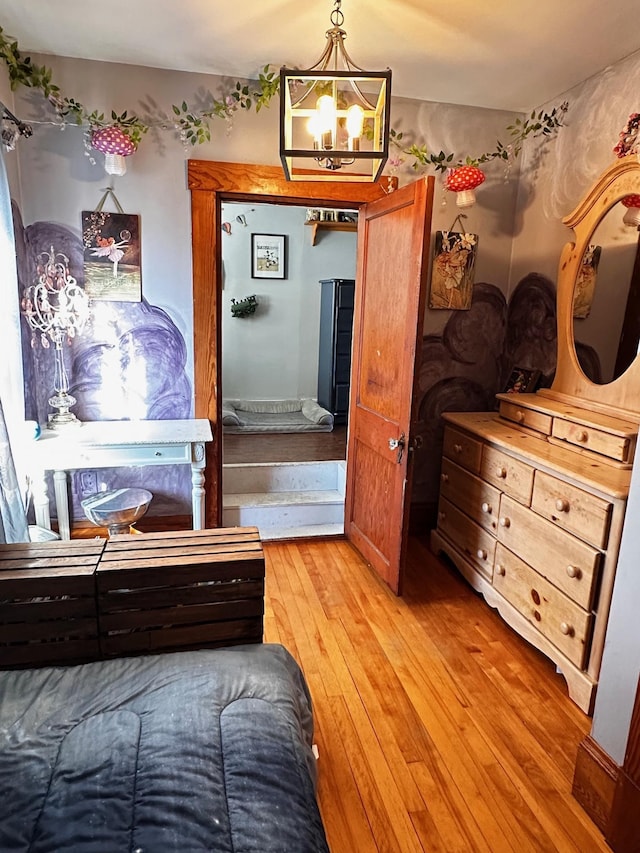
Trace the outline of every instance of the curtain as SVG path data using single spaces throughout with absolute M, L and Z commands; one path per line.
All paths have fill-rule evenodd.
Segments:
M 8 543 L 29 541 L 27 518 L 23 501 L 22 491 L 19 484 L 14 464 L 8 432 L 4 416 L 4 411 L 1 398 L 0 399 L 0 542 Z
M 24 400 L 21 352 L 20 323 L 16 269 L 16 257 L 10 194 L 4 160 L 4 152 L 0 144 L 0 302 L 3 306 L 2 330 L 3 346 L 3 355 L 0 361 L 0 542 L 12 542 L 29 541 L 27 519 L 22 495 L 12 453 L 10 435 L 15 439 L 24 431 Z

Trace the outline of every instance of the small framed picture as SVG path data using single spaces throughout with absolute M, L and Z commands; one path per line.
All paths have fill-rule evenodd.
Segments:
M 541 376 L 541 371 L 517 367 L 513 369 L 505 389 L 505 393 L 531 393 L 535 391 Z
M 286 279 L 286 235 L 264 234 L 255 234 L 251 234 L 251 278 Z

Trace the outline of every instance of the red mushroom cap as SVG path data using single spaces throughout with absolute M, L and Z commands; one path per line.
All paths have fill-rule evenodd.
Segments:
M 623 205 L 628 208 L 632 207 L 636 208 L 640 208 L 640 194 L 630 194 L 625 197 L 621 200 Z
M 450 171 L 445 181 L 445 186 L 448 190 L 456 192 L 474 189 L 485 181 L 485 176 L 481 169 L 476 166 L 470 165 L 466 165 L 456 168 Z
M 91 143 L 93 148 L 106 154 L 118 154 L 124 156 L 132 155 L 136 150 L 137 146 L 123 130 L 116 126 L 109 126 L 92 132 Z

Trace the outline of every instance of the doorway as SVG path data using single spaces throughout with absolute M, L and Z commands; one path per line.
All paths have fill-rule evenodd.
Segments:
M 221 251 L 223 278 L 221 289 L 223 432 L 223 457 L 222 480 L 224 526 L 259 526 L 263 540 L 343 534 L 344 528 L 344 492 L 346 449 L 346 413 L 333 407 L 334 400 L 321 402 L 325 416 L 337 414 L 336 423 L 330 426 L 283 414 L 249 414 L 250 423 L 236 424 L 234 416 L 244 416 L 237 406 L 255 403 L 280 409 L 284 401 L 319 400 L 319 365 L 324 379 L 333 341 L 327 339 L 327 297 L 333 293 L 327 285 L 355 280 L 356 265 L 356 222 L 348 229 L 318 231 L 313 228 L 317 208 L 272 203 L 224 201 L 221 206 Z M 282 266 L 273 277 L 256 275 L 253 249 L 263 236 L 282 241 L 285 253 Z M 344 350 L 344 335 L 351 341 L 351 327 L 340 336 L 340 351 Z M 341 364 L 341 370 L 348 376 L 349 363 Z
M 188 164 L 188 183 L 191 194 L 193 267 L 195 417 L 209 419 L 212 425 L 214 440 L 207 444 L 206 485 L 206 527 L 219 527 L 222 523 L 222 479 L 223 445 L 221 422 L 222 398 L 222 323 L 221 316 L 222 294 L 222 203 L 235 201 L 251 205 L 257 202 L 266 202 L 313 207 L 358 208 L 363 204 L 382 197 L 396 184 L 355 184 L 332 182 L 286 182 L 279 167 L 191 160 Z

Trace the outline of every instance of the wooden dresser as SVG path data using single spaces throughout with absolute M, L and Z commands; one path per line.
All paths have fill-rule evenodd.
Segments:
M 638 424 L 547 397 L 539 394 L 499 394 L 500 413 L 444 413 L 445 431 L 437 530 L 432 531 L 432 550 L 447 555 L 463 575 L 510 626 L 554 661 L 566 680 L 571 698 L 587 713 L 591 713 L 595 697 L 628 492 Z

